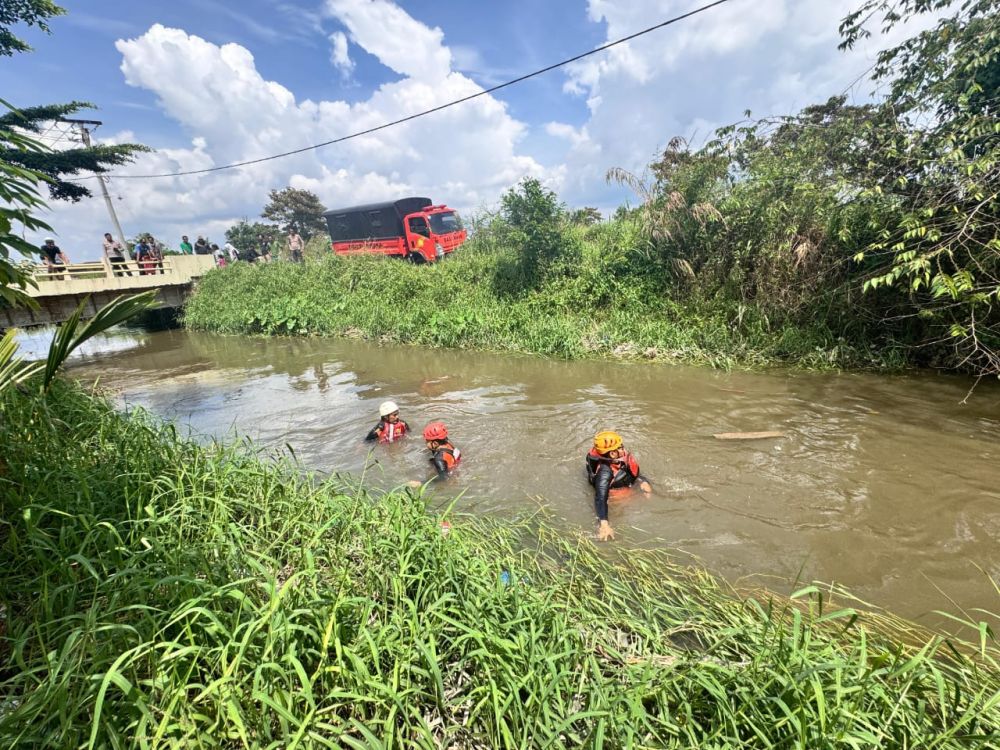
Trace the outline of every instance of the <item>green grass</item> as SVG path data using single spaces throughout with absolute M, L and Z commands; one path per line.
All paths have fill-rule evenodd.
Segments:
M 502 244 L 492 233 L 485 232 L 438 265 L 416 266 L 393 259 L 330 256 L 321 240 L 313 243 L 308 264 L 235 265 L 206 274 L 187 303 L 183 319 L 189 328 L 236 334 L 358 336 L 381 341 L 414 343 L 428 346 L 536 353 L 564 358 L 609 357 L 697 363 L 721 367 L 785 364 L 814 369 L 850 368 L 895 370 L 907 365 L 906 352 L 856 334 L 850 341 L 820 325 L 773 324 L 755 308 L 723 299 L 671 298 L 649 274 L 618 259 L 616 247 L 631 240 L 617 236 L 626 230 L 611 225 L 588 230 L 566 230 L 574 248 L 567 249 L 560 271 L 535 288 L 522 287 L 516 272 L 517 253 Z
M 594 547 L 588 540 L 554 534 L 534 518 L 499 521 L 454 517 L 451 535 L 441 535 L 443 511 L 404 490 L 374 495 L 346 478 L 321 483 L 281 457 L 259 457 L 244 445 L 199 447 L 145 414 L 119 415 L 103 402 L 59 382 L 46 399 L 11 391 L 0 406 L 0 747 L 195 747 L 256 748 L 379 747 L 986 748 L 1000 744 L 1000 672 L 996 639 L 985 627 L 974 645 L 927 634 L 902 621 L 833 607 L 817 588 L 808 587 L 791 599 L 736 593 L 703 571 L 678 565 L 665 554 Z

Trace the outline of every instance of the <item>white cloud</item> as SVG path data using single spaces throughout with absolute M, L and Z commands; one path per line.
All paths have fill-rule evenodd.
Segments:
M 346 77 L 350 75 L 354 68 L 354 63 L 349 56 L 348 47 L 348 41 L 346 35 L 340 30 L 329 35 L 329 39 L 331 43 L 331 63 Z
M 188 147 L 160 149 L 115 172 L 123 176 L 202 169 L 286 151 L 381 124 L 483 90 L 472 79 L 450 69 L 451 55 L 440 30 L 426 27 L 386 1 L 329 0 L 329 9 L 346 27 L 353 42 L 402 75 L 359 102 L 298 100 L 291 90 L 260 75 L 251 52 L 238 44 L 216 45 L 183 30 L 154 24 L 144 35 L 117 43 L 127 84 L 153 92 L 161 109 L 190 135 Z M 186 235 L 210 234 L 218 242 L 225 228 L 239 218 L 258 216 L 270 188 L 290 185 L 312 189 L 330 208 L 412 194 L 425 195 L 463 209 L 494 201 L 503 190 L 527 175 L 547 177 L 538 161 L 517 151 L 527 127 L 510 116 L 504 103 L 485 95 L 460 106 L 358 139 L 251 167 L 201 175 L 158 179 L 114 179 L 110 187 L 127 233 L 150 231 L 171 245 Z M 103 202 L 97 198 L 74 205 L 55 203 L 50 221 L 74 260 L 96 257 L 109 223 Z M 113 140 L 133 138 L 124 133 Z
M 686 136 L 699 145 L 716 127 L 740 119 L 747 108 L 760 115 L 789 113 L 840 92 L 873 63 L 875 51 L 890 41 L 876 38 L 848 54 L 837 51 L 837 24 L 858 0 L 733 2 L 581 62 L 570 69 L 565 88 L 587 102 L 585 121 L 539 124 L 546 134 L 529 142 L 558 154 L 550 168 L 524 152 L 528 126 L 512 117 L 503 103 L 490 95 L 372 135 L 249 168 L 188 177 L 153 180 L 115 180 L 110 186 L 127 232 L 150 231 L 173 243 L 182 234 L 212 233 L 215 240 L 232 220 L 258 215 L 270 188 L 291 185 L 313 189 L 329 207 L 419 193 L 466 209 L 488 204 L 524 176 L 537 176 L 559 191 L 569 204 L 612 208 L 624 194 L 605 185 L 604 174 L 612 165 L 640 171 L 674 135 Z M 266 156 L 362 130 L 481 91 L 480 85 L 460 71 L 482 63 L 474 49 L 448 47 L 442 29 L 427 27 L 387 0 L 325 0 L 326 18 L 304 24 L 320 40 L 329 36 L 318 24 L 334 21 L 344 30 L 329 35 L 333 64 L 344 70 L 364 50 L 399 75 L 358 102 L 302 100 L 282 84 L 262 77 L 250 51 L 237 44 L 216 45 L 185 31 L 155 25 L 139 37 L 117 42 L 126 82 L 154 94 L 162 111 L 187 134 L 187 146 L 158 150 L 116 173 L 143 174 L 204 168 Z M 679 0 L 589 0 L 589 18 L 604 25 L 609 41 L 690 8 Z M 76 205 L 56 204 L 50 220 L 73 258 L 96 257 L 107 222 L 103 201 L 97 198 Z M 893 39 L 912 32 L 898 29 Z
M 440 28 L 430 28 L 411 17 L 401 8 L 387 0 L 327 0 L 326 6 L 329 12 L 346 26 L 355 42 L 396 72 L 414 79 L 436 81 L 447 77 L 452 69 L 452 58 L 450 50 L 443 43 L 444 34 Z
M 605 203 L 615 191 L 604 186 L 603 175 L 613 165 L 640 172 L 673 136 L 683 136 L 699 146 L 718 127 L 740 119 L 747 108 L 756 115 L 789 114 L 840 93 L 873 63 L 876 51 L 893 40 L 876 37 L 848 53 L 838 51 L 838 22 L 857 5 L 857 0 L 828 0 L 814 3 L 789 0 L 754 0 L 723 5 L 570 66 L 564 90 L 584 98 L 591 113 L 583 128 L 566 131 L 549 126 L 549 133 L 567 138 L 565 198 L 572 204 Z M 691 3 L 675 0 L 588 0 L 588 18 L 604 25 L 609 42 L 691 9 Z M 892 37 L 897 40 L 914 30 L 896 29 Z

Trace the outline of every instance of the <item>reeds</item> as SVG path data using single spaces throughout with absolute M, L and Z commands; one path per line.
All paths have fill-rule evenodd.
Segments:
M 920 632 L 900 620 L 830 607 L 817 588 L 807 588 L 790 600 L 759 593 L 741 596 L 702 570 L 677 565 L 666 553 L 598 550 L 588 540 L 556 534 L 534 520 L 453 518 L 450 534 L 441 533 L 441 512 L 407 491 L 372 494 L 342 478 L 320 483 L 283 458 L 255 456 L 246 446 L 199 448 L 147 415 L 120 416 L 99 400 L 58 382 L 46 399 L 11 392 L 1 401 L 0 440 L 0 747 L 354 747 L 577 747 L 988 748 L 1000 743 L 1000 675 L 996 640 L 986 629 L 974 645 Z

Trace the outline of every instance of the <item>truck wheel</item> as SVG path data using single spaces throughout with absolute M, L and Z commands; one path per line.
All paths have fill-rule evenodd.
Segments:
M 415 264 L 422 264 L 426 262 L 424 257 L 420 253 L 412 252 L 407 255 L 407 260 Z

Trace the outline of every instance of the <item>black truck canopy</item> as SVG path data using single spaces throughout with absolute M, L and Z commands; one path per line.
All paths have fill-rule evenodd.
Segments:
M 331 210 L 324 213 L 332 241 L 338 242 L 373 239 L 384 239 L 404 236 L 403 217 L 432 205 L 432 200 L 424 197 L 407 197 L 395 201 L 368 204 Z

